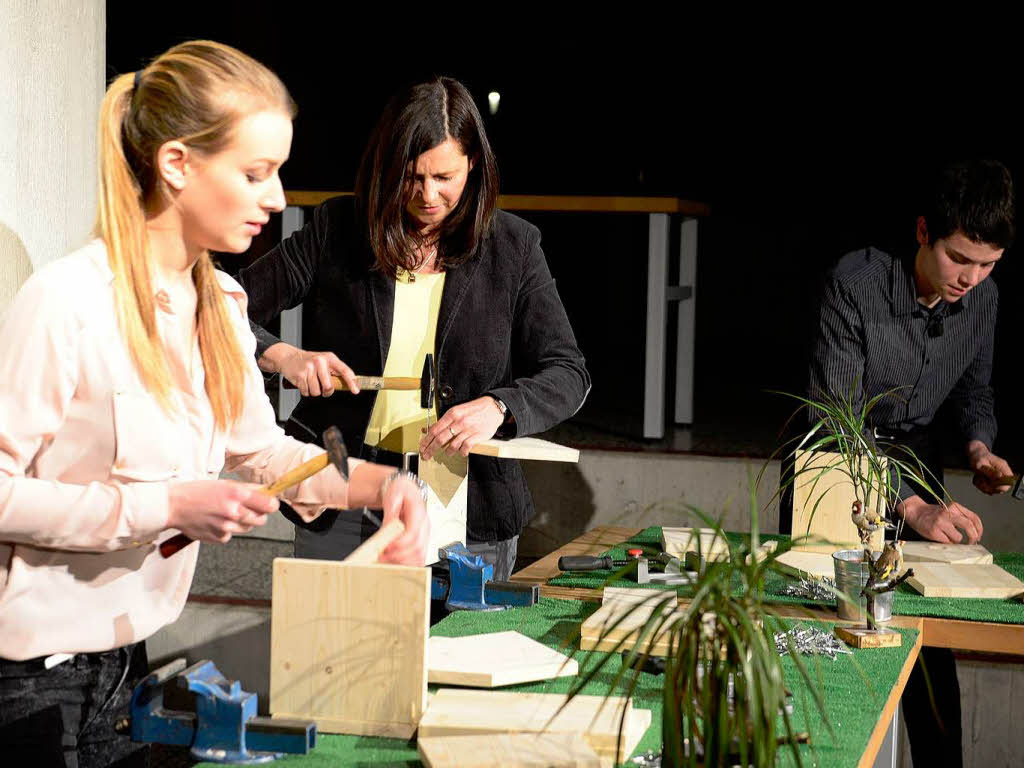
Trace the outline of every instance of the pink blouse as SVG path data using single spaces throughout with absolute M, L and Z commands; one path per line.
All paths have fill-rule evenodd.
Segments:
M 168 486 L 174 482 L 214 478 L 225 468 L 257 484 L 267 483 L 321 451 L 287 437 L 276 424 L 254 356 L 255 342 L 246 319 L 246 299 L 240 284 L 218 271 L 220 285 L 230 298 L 232 319 L 246 354 L 244 412 L 227 433 L 215 431 L 198 344 L 185 351 L 172 307 L 158 291 L 157 321 L 176 385 L 174 412 L 165 411 L 144 389 L 118 328 L 105 246 L 99 240 L 38 270 L 24 285 L 0 322 L 0 657 L 19 660 L 62 652 L 104 651 L 143 639 L 177 618 L 185 603 L 197 560 L 198 544 L 163 560 L 155 543 L 177 532 L 164 529 L 168 518 Z M 314 518 L 327 507 L 347 507 L 347 485 L 331 466 L 283 495 L 306 520 Z

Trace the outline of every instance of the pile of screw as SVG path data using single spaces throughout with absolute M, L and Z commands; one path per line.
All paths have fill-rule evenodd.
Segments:
M 834 602 L 835 596 L 834 590 L 836 586 L 833 579 L 826 578 L 820 579 L 802 578 L 796 582 L 790 581 L 781 589 L 781 595 L 804 598 L 822 602 Z
M 805 655 L 815 654 L 827 656 L 834 661 L 841 654 L 852 654 L 851 650 L 833 634 L 816 628 L 799 624 L 787 631 L 774 633 L 774 639 L 777 652 L 783 656 L 795 651 Z

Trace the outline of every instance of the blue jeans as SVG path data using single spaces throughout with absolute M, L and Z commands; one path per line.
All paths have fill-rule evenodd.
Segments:
M 117 721 L 128 717 L 131 692 L 148 671 L 144 642 L 101 653 L 81 653 L 47 671 L 41 658 L 19 661 L 0 660 L 0 760 L 4 765 L 70 768 L 97 768 L 101 767 L 132 768 L 149 765 L 149 746 L 132 742 L 128 736 L 117 733 L 114 726 Z

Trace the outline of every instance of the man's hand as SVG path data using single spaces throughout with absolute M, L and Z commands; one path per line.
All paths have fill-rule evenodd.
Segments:
M 332 375 L 337 375 L 342 379 L 353 394 L 357 394 L 359 390 L 354 372 L 332 352 L 321 352 L 307 351 L 281 342 L 268 348 L 259 361 L 261 370 L 274 373 L 279 373 L 297 388 L 303 396 L 331 396 L 335 390 Z
M 493 437 L 504 421 L 505 416 L 497 406 L 494 398 L 487 395 L 454 407 L 447 411 L 443 417 L 429 429 L 421 440 L 419 448 L 421 459 L 430 460 L 437 452 L 442 450 L 452 454 L 457 453 L 468 456 L 471 449 L 481 441 Z
M 1000 481 L 1013 475 L 1013 471 L 1005 460 L 991 452 L 985 444 L 975 439 L 968 446 L 968 459 L 970 467 L 974 472 L 973 483 L 978 489 L 987 494 L 992 495 L 1000 494 L 1010 490 L 1011 485 Z
M 982 523 L 979 517 L 969 509 L 955 502 L 946 505 L 938 504 L 928 504 L 917 495 L 909 497 L 896 507 L 903 516 L 909 526 L 927 539 L 941 543 L 958 543 L 975 544 L 981 539 L 983 531 Z

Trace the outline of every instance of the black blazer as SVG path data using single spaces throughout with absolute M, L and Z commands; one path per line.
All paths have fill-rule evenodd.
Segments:
M 435 356 L 438 373 L 439 412 L 489 393 L 501 399 L 514 416 L 514 427 L 502 436 L 525 436 L 546 430 L 578 412 L 590 388 L 590 378 L 540 246 L 540 232 L 535 226 L 509 213 L 496 210 L 491 229 L 472 259 L 447 271 L 438 319 Z M 249 298 L 249 317 L 256 326 L 262 326 L 284 310 L 303 303 L 303 348 L 332 352 L 359 374 L 380 375 L 388 355 L 394 310 L 395 282 L 372 268 L 374 260 L 355 212 L 354 197 L 337 197 L 315 208 L 310 223 L 237 275 Z M 467 536 L 479 540 L 502 540 L 521 533 L 534 508 L 519 462 L 472 455 L 469 464 Z M 376 393 L 354 396 L 304 397 L 294 411 L 288 431 L 315 440 L 332 423 L 343 431 L 349 452 L 359 456 Z M 279 339 L 255 326 L 259 355 Z

